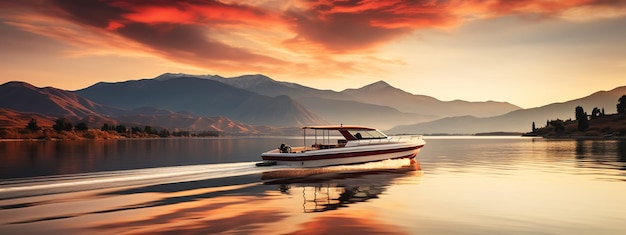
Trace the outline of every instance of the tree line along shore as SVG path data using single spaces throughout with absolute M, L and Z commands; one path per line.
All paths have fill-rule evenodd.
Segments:
M 546 138 L 556 138 L 597 139 L 626 139 L 626 95 L 620 97 L 616 106 L 617 113 L 609 114 L 605 114 L 604 108 L 594 107 L 591 114 L 587 114 L 582 106 L 577 106 L 574 111 L 575 115 L 575 120 L 570 119 L 566 120 L 557 119 L 555 120 L 547 120 L 545 126 L 541 128 L 535 128 L 535 122 L 532 123 L 532 131 L 524 135 L 527 136 L 540 136 Z
M 53 140 L 57 139 L 64 140 L 93 139 L 109 139 L 132 138 L 159 138 L 182 137 L 218 137 L 224 134 L 218 131 L 207 131 L 195 132 L 180 130 L 169 130 L 165 128 L 158 129 L 150 126 L 138 127 L 137 126 L 129 127 L 122 125 L 105 124 L 99 129 L 90 128 L 84 123 L 79 123 L 75 125 L 67 118 L 58 118 L 53 126 L 40 126 L 36 119 L 32 119 L 24 128 L 0 128 L 0 139 L 22 139 L 45 140 Z
M 24 128 L 0 128 L 0 139 L 23 139 L 46 140 L 60 139 L 64 140 L 87 139 L 108 139 L 131 138 L 158 138 L 181 137 L 218 137 L 226 134 L 218 131 L 210 131 L 194 132 L 182 130 L 169 130 L 165 128 L 158 129 L 150 126 L 139 127 L 135 126 L 129 127 L 122 125 L 105 124 L 99 129 L 90 128 L 84 123 L 73 124 L 68 118 L 58 118 L 52 126 L 40 126 L 34 118 Z M 618 100 L 616 107 L 618 113 L 606 114 L 604 108 L 594 107 L 590 115 L 580 106 L 576 107 L 574 111 L 576 119 L 560 120 L 547 120 L 544 127 L 536 128 L 536 123 L 532 122 L 532 131 L 522 135 L 527 136 L 540 136 L 546 138 L 566 138 L 613 139 L 626 139 L 626 95 L 622 95 Z M 486 135 L 491 133 L 482 133 Z

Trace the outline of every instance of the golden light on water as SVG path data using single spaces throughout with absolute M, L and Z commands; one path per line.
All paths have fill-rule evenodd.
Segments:
M 376 163 L 325 168 L 293 169 L 276 167 L 256 168 L 253 162 L 197 165 L 60 176 L 50 178 L 20 179 L 28 185 L 51 182 L 80 182 L 85 179 L 94 184 L 105 184 L 109 187 L 97 187 L 84 184 L 85 188 L 48 189 L 53 194 L 34 196 L 27 190 L 0 194 L 0 232 L 9 234 L 45 232 L 51 234 L 85 233 L 94 234 L 144 234 L 167 233 L 214 234 L 233 233 L 256 234 L 315 234 L 351 232 L 366 234 L 452 234 L 464 232 L 481 233 L 545 233 L 620 234 L 624 232 L 622 224 L 626 214 L 626 204 L 621 203 L 626 191 L 623 171 L 620 167 L 620 141 L 551 141 L 516 138 L 502 139 L 431 139 L 418 157 L 419 162 L 411 164 L 408 160 L 395 160 Z M 147 178 L 123 183 L 93 180 L 105 177 L 128 179 L 138 173 Z M 5 197 L 17 195 L 11 199 Z

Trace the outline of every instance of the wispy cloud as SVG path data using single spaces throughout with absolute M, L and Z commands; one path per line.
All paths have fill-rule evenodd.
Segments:
M 385 45 L 422 29 L 439 28 L 453 28 L 472 20 L 512 15 L 535 19 L 554 18 L 582 20 L 606 17 L 621 17 L 626 15 L 626 1 L 612 0 L 590 0 L 556 1 L 548 0 L 434 1 L 393 0 L 389 1 L 357 0 L 332 1 L 328 0 L 281 1 L 268 3 L 211 0 L 161 1 L 83 0 L 79 1 L 43 0 L 39 1 L 6 1 L 0 4 L 0 17 L 8 24 L 20 29 L 59 40 L 81 49 L 73 53 L 111 53 L 160 57 L 175 62 L 218 71 L 234 71 L 238 70 L 300 74 L 313 71 L 330 70 L 340 73 L 361 71 L 367 67 L 376 66 L 378 60 L 392 61 L 396 59 L 376 58 L 375 52 Z M 309 63 L 319 63 L 313 67 Z

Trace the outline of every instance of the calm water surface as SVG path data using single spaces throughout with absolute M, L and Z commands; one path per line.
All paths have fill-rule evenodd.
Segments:
M 276 167 L 260 168 L 254 166 L 261 152 L 277 147 L 281 143 L 299 145 L 303 141 L 298 138 L 261 138 L 177 139 L 95 141 L 34 141 L 0 142 L 0 234 L 308 234 L 618 234 L 626 234 L 626 141 L 608 140 L 552 140 L 521 138 L 446 138 L 426 137 L 427 144 L 418 156 L 418 162 L 412 163 L 405 159 L 357 165 L 306 169 L 296 169 Z

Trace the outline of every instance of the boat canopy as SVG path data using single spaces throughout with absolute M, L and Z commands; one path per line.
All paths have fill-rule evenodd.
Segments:
M 363 126 L 345 125 L 325 125 L 323 126 L 306 126 L 302 128 L 305 132 L 304 134 L 305 138 L 305 145 L 306 147 L 306 131 L 307 129 L 327 131 L 334 130 L 332 131 L 337 131 L 347 140 L 373 139 L 387 138 L 387 136 L 381 132 L 374 128 L 367 127 Z M 322 134 L 323 138 L 330 136 L 327 132 L 326 134 Z M 317 131 L 315 137 L 317 143 Z
M 346 125 L 325 125 L 321 126 L 306 126 L 301 129 L 305 129 L 322 130 L 377 130 L 374 128 L 366 127 L 362 126 Z

